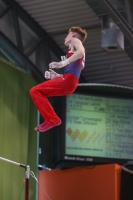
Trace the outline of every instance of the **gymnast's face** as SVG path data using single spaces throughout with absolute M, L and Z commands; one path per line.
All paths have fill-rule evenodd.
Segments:
M 76 33 L 72 32 L 68 32 L 70 33 L 66 36 L 64 43 L 66 46 L 69 46 L 73 37 L 76 37 Z

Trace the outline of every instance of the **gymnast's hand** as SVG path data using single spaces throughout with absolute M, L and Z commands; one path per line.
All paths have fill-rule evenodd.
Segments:
M 53 69 L 56 68 L 58 68 L 56 69 L 64 67 L 69 64 L 69 60 L 68 59 L 67 60 L 65 56 L 61 56 L 61 60 L 63 61 L 59 62 L 53 62 L 49 64 L 49 68 Z
M 46 71 L 45 74 L 45 78 L 48 79 L 53 79 L 57 77 L 60 77 L 61 75 L 56 73 L 54 70 L 50 69 L 48 70 L 50 71 Z

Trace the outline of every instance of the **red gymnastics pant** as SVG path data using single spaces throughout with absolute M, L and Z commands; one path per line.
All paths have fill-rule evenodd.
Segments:
M 30 89 L 30 94 L 33 101 L 36 107 L 45 121 L 52 121 L 55 125 L 59 123 L 60 121 L 59 117 L 56 114 L 50 104 L 47 98 L 47 97 L 58 96 L 65 96 L 70 94 L 73 93 L 76 88 L 78 84 L 78 80 L 77 77 L 72 74 L 65 74 L 61 77 L 59 77 L 54 79 L 48 80 Z

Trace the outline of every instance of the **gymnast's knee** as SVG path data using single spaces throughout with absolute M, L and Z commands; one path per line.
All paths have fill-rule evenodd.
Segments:
M 31 97 L 33 97 L 36 93 L 37 92 L 36 87 L 32 87 L 29 92 Z

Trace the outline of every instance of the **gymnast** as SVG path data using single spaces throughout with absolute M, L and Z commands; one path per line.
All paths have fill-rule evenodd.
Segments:
M 64 43 L 68 48 L 68 52 L 67 50 L 66 56 L 61 56 L 61 61 L 59 62 L 51 62 L 49 65 L 49 71 L 45 71 L 45 77 L 47 80 L 40 84 L 30 89 L 30 95 L 37 109 L 40 113 L 44 121 L 44 122 L 33 129 L 38 132 L 43 132 L 61 124 L 61 120 L 57 115 L 50 104 L 47 98 L 49 97 L 56 96 L 70 95 L 74 92 L 78 84 L 79 79 L 81 72 L 81 71 L 84 67 L 85 63 L 85 49 L 82 43 L 84 42 L 87 37 L 87 32 L 81 28 L 79 27 L 71 27 L 68 32 L 68 34 L 65 39 Z M 62 75 L 57 73 L 52 69 L 60 69 L 58 68 L 63 68 L 64 71 Z

